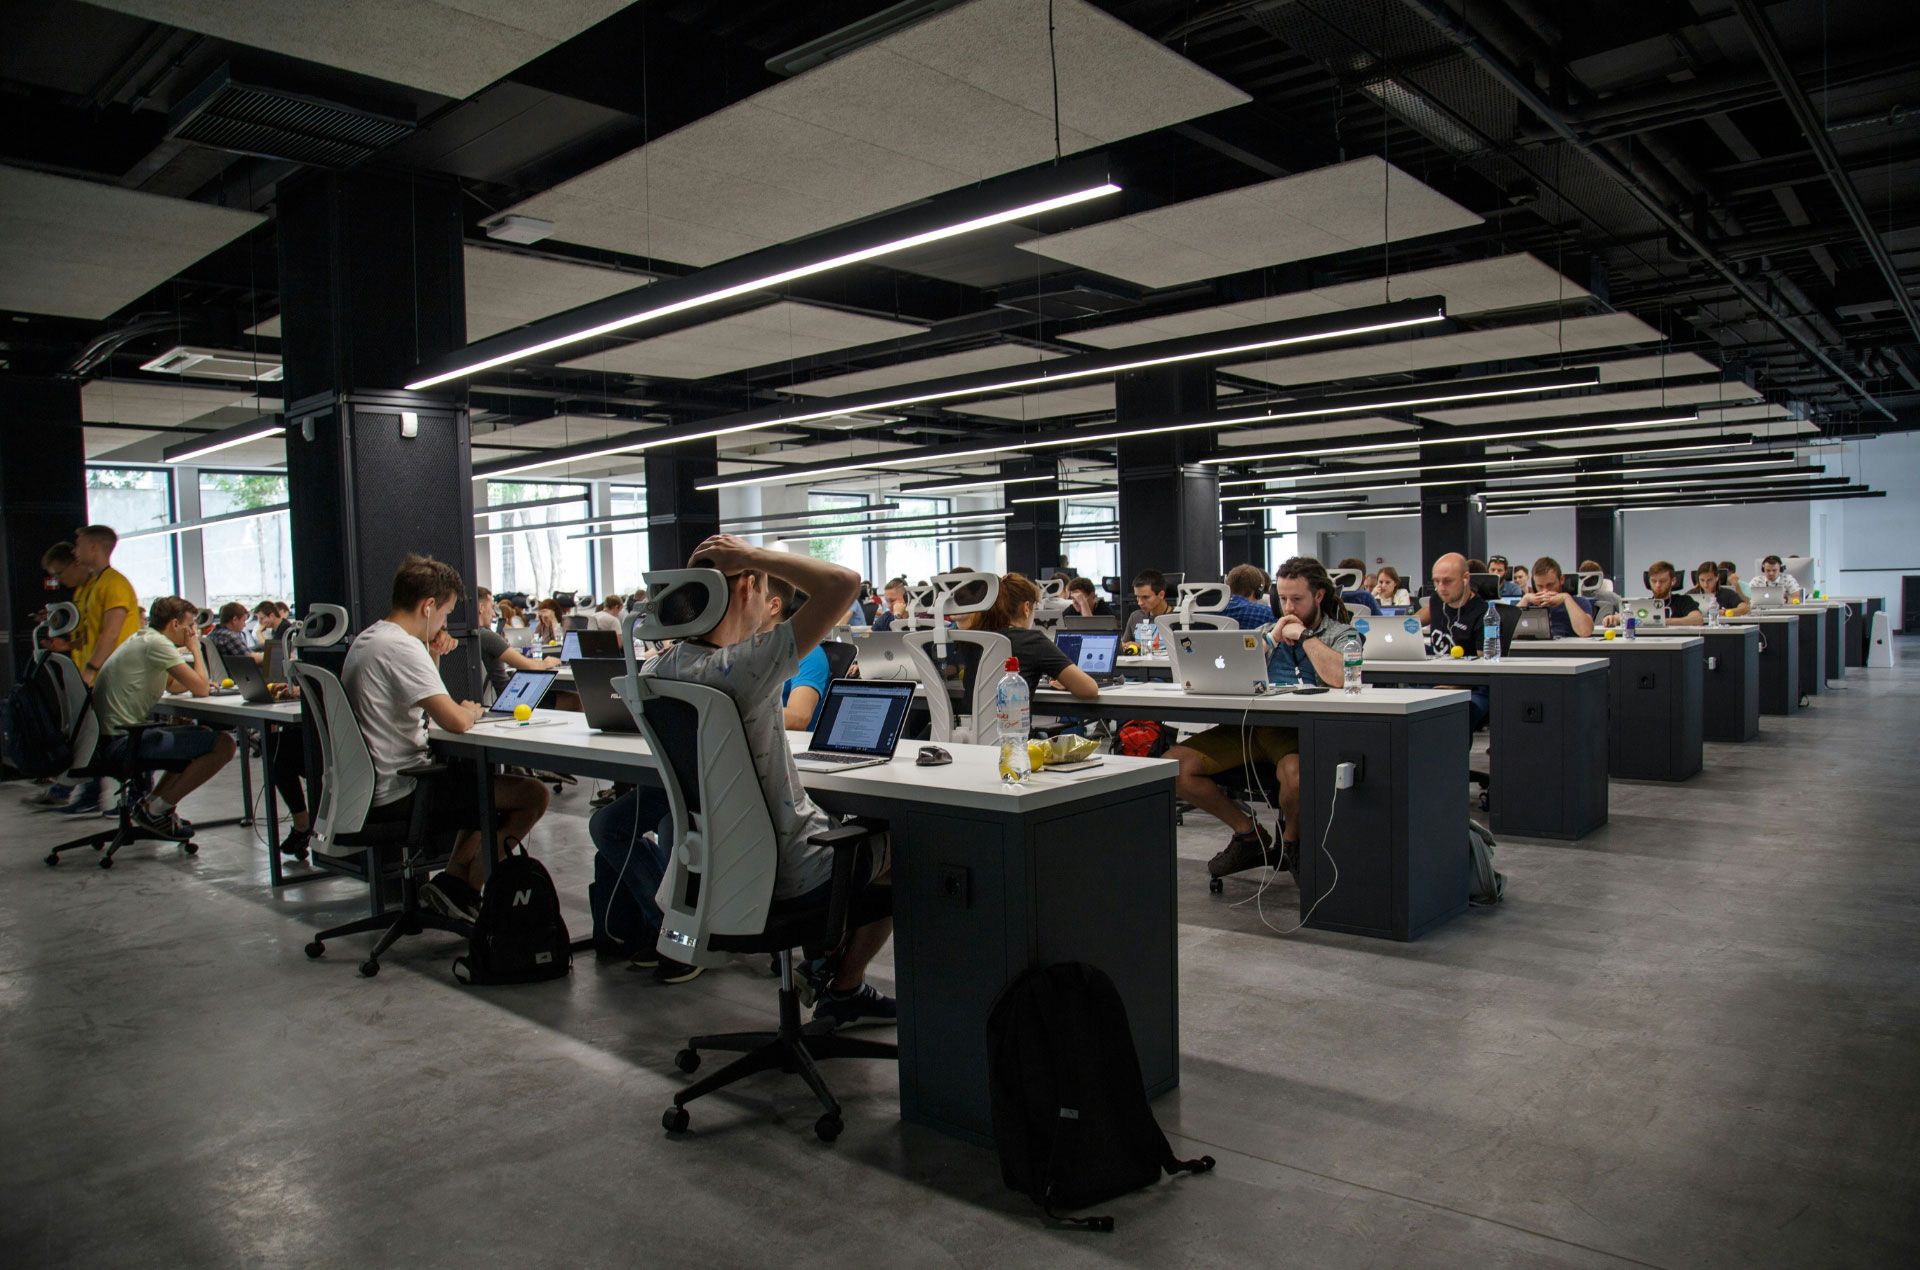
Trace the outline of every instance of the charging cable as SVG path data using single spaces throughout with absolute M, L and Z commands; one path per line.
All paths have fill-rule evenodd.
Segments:
M 1313 903 L 1295 926 L 1282 930 L 1266 918 L 1262 901 L 1265 891 L 1279 870 L 1270 868 L 1268 877 L 1250 899 L 1239 901 L 1234 907 L 1239 907 L 1252 902 L 1263 925 L 1275 933 L 1284 936 L 1296 933 L 1307 924 L 1322 902 L 1337 889 L 1339 875 L 1337 862 L 1327 848 L 1337 811 L 1338 796 L 1342 787 L 1337 779 L 1321 843 L 1318 848 L 1328 861 L 1333 873 L 1332 879 L 1326 891 L 1316 898 Z

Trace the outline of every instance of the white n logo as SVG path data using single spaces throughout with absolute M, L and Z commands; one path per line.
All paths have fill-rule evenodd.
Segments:
M 512 906 L 525 906 L 530 905 L 532 896 L 532 890 L 527 890 L 523 891 L 516 891 L 513 895 Z

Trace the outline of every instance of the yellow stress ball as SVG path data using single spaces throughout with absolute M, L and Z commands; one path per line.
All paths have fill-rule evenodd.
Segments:
M 531 718 L 532 714 L 532 707 L 524 703 L 514 707 L 513 716 L 516 721 L 525 722 Z
M 230 689 L 234 687 L 234 681 L 230 678 L 223 678 L 221 682 L 221 687 L 224 689 Z
M 1455 645 L 1450 651 L 1450 657 L 1457 659 L 1461 659 L 1465 657 L 1465 651 L 1463 646 Z

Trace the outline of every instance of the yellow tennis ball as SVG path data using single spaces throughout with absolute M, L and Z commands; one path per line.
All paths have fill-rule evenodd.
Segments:
M 229 689 L 234 687 L 234 681 L 230 678 L 223 678 L 221 682 L 221 687 L 225 689 Z
M 531 719 L 532 715 L 532 707 L 524 703 L 514 707 L 513 716 L 517 721 L 525 722 Z
M 1452 658 L 1461 659 L 1465 657 L 1465 651 L 1463 646 L 1455 645 L 1451 649 L 1449 654 Z

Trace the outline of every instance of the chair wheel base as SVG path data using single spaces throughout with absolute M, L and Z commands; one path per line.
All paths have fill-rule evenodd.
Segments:
M 380 967 L 376 960 L 369 959 L 359 964 L 358 971 L 362 977 L 372 978 L 378 974 Z
M 318 940 L 313 940 L 304 946 L 305 955 L 310 959 L 316 959 L 322 956 L 325 950 L 324 944 Z
M 698 1070 L 701 1064 L 701 1056 L 695 1049 L 687 1048 L 677 1052 L 674 1059 L 675 1066 L 682 1072 L 690 1074 Z
M 102 856 L 98 861 L 98 867 L 105 869 L 111 869 L 113 866 L 113 856 Z
M 1224 888 L 1224 880 L 1219 877 L 1210 877 L 1208 881 L 1208 888 L 1211 894 L 1219 894 L 1223 892 Z
M 839 1115 L 832 1113 L 825 1113 L 815 1122 L 814 1129 L 817 1136 L 822 1142 L 834 1142 L 844 1130 L 844 1122 Z
M 191 856 L 197 855 L 199 849 L 197 843 L 190 841 L 182 842 L 182 849 L 185 854 Z
M 44 859 L 44 863 L 49 866 L 57 866 L 59 863 L 59 857 L 57 852 L 50 852 Z
M 690 1116 L 684 1107 L 672 1106 L 663 1114 L 661 1122 L 664 1130 L 670 1134 L 686 1133 L 690 1123 Z

